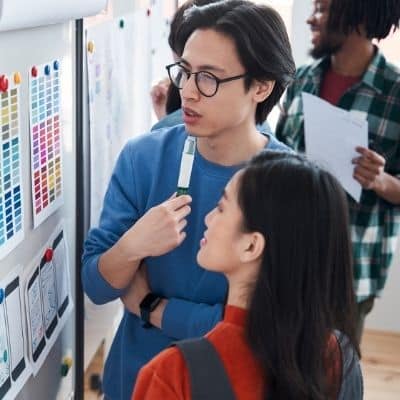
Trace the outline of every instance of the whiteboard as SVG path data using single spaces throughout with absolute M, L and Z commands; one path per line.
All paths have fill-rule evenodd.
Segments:
M 133 136 L 148 131 L 150 124 L 150 108 L 149 104 L 150 80 L 150 59 L 149 52 L 150 44 L 149 19 L 144 9 L 137 11 L 91 27 L 86 30 L 87 45 L 91 44 L 95 48 L 87 53 L 87 67 L 88 83 L 90 146 L 91 177 L 90 182 L 90 205 L 91 225 L 96 226 L 98 222 L 103 200 L 114 165 L 118 155 L 126 142 Z
M 52 0 L 0 0 L 0 31 L 47 25 L 63 22 L 68 20 L 77 19 L 98 13 L 106 6 L 107 0 L 60 0 L 56 1 Z

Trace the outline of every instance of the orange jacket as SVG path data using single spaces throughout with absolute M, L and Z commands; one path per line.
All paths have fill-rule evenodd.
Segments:
M 262 376 L 259 364 L 245 341 L 244 330 L 246 315 L 246 310 L 228 305 L 225 309 L 224 320 L 217 324 L 215 328 L 206 335 L 209 341 L 213 344 L 222 360 L 237 399 L 244 400 L 259 400 L 263 398 L 263 393 L 266 383 Z M 131 400 L 190 400 L 190 380 L 184 359 L 178 348 L 173 347 L 165 350 L 143 367 L 140 371 Z

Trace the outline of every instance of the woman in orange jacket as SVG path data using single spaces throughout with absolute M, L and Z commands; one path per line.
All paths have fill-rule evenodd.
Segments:
M 298 155 L 265 151 L 256 157 L 228 183 L 218 205 L 205 218 L 206 227 L 197 257 L 198 263 L 207 270 L 223 273 L 228 280 L 229 290 L 224 319 L 205 337 L 215 349 L 222 362 L 235 398 L 242 400 L 281 399 L 362 399 L 362 381 L 357 355 L 359 351 L 354 340 L 354 296 L 352 284 L 351 257 L 345 195 L 339 183 L 329 173 Z M 141 369 L 132 400 L 152 400 L 193 399 L 191 378 L 184 358 L 179 348 L 173 347 L 163 352 Z M 349 348 L 354 349 L 350 360 L 344 360 L 343 348 L 334 332 L 339 332 L 347 336 Z

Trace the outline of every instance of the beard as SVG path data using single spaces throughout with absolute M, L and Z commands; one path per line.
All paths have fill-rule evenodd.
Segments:
M 319 43 L 309 50 L 309 55 L 315 59 L 319 59 L 326 56 L 330 56 L 334 54 L 341 49 L 343 42 L 343 37 L 333 34 L 324 34 L 320 39 Z

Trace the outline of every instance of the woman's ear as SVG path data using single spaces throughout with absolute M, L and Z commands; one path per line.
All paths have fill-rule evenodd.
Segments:
M 273 90 L 275 83 L 275 81 L 255 81 L 254 86 L 255 84 L 254 100 L 259 103 L 260 103 L 267 99 L 270 95 Z
M 261 233 L 257 232 L 247 233 L 246 236 L 243 250 L 241 254 L 241 262 L 246 263 L 255 261 L 261 257 L 264 251 L 266 243 L 266 239 Z

